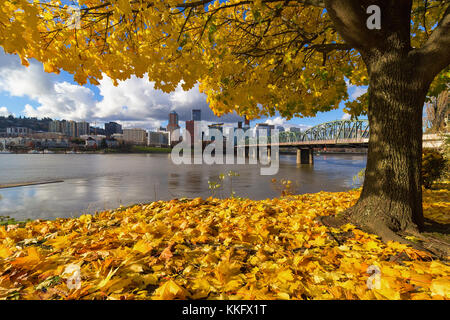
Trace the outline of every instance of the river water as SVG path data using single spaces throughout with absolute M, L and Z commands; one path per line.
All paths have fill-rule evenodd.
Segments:
M 111 209 L 124 205 L 185 197 L 189 198 L 200 197 L 206 198 L 210 196 L 208 181 L 219 181 L 218 176 L 231 170 L 240 174 L 232 179 L 232 188 L 236 195 L 257 200 L 279 196 L 280 192 L 273 187 L 272 179 L 290 179 L 296 187 L 296 193 L 311 193 L 321 191 L 343 191 L 359 186 L 353 178 L 366 164 L 366 155 L 337 154 L 319 155 L 314 156 L 314 165 L 296 165 L 296 155 L 281 155 L 278 174 L 271 176 L 261 176 L 259 165 L 174 165 L 169 154 L 0 154 L 0 185 L 18 183 L 60 180 L 65 182 L 0 189 L 0 216 L 9 216 L 18 220 L 27 219 L 53 219 L 59 217 L 74 217 L 86 213 Z M 216 196 L 229 196 L 231 184 L 228 178 L 222 188 L 216 191 Z

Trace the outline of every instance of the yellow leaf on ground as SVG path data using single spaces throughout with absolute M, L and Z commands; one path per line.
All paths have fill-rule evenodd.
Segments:
M 294 279 L 293 275 L 291 270 L 286 270 L 279 273 L 278 272 L 277 278 L 283 283 L 290 282 L 288 281 L 293 281 Z
M 134 246 L 133 245 L 133 250 L 140 252 L 143 254 L 146 254 L 152 250 L 152 246 L 147 242 L 143 240 L 138 240 Z
M 442 296 L 446 298 L 450 298 L 450 279 L 448 278 L 439 278 L 434 280 L 433 280 L 430 287 L 432 296 L 437 295 L 438 295 Z
M 23 257 L 20 257 L 11 262 L 12 265 L 18 265 L 22 267 L 23 268 L 31 268 L 35 266 L 36 264 L 40 263 L 40 257 L 35 247 L 29 247 L 27 250 L 28 255 Z
M 171 280 L 169 280 L 161 285 L 155 292 L 155 298 L 158 299 L 165 300 L 182 299 L 186 299 L 189 295 L 187 291 L 182 287 L 178 285 L 175 281 Z

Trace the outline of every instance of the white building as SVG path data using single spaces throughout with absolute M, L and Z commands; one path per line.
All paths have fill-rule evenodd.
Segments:
M 146 145 L 147 143 L 147 134 L 146 130 L 138 128 L 135 128 L 131 129 L 123 129 L 123 139 L 125 143 L 141 145 Z

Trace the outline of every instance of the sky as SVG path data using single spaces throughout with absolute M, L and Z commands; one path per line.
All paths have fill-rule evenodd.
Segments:
M 42 63 L 31 59 L 29 67 L 22 66 L 18 55 L 11 55 L 0 52 L 0 116 L 10 115 L 42 118 L 46 117 L 62 120 L 88 121 L 93 126 L 103 127 L 103 123 L 113 121 L 121 123 L 124 128 L 140 128 L 151 130 L 167 125 L 169 112 L 175 111 L 179 114 L 180 126 L 184 128 L 184 121 L 191 119 L 191 109 L 201 109 L 203 124 L 222 122 L 227 126 L 234 126 L 243 119 L 235 114 L 226 115 L 220 118 L 216 117 L 208 106 L 205 95 L 200 93 L 197 86 L 188 91 L 183 91 L 180 85 L 174 92 L 168 94 L 154 89 L 153 83 L 144 78 L 133 77 L 125 81 L 121 81 L 118 86 L 114 87 L 113 82 L 106 75 L 97 87 L 90 84 L 80 86 L 74 81 L 72 75 L 63 71 L 58 75 L 44 72 Z M 263 122 L 286 127 L 297 127 L 304 129 L 324 122 L 349 118 L 343 111 L 343 102 L 338 109 L 323 113 L 318 113 L 316 117 L 310 118 L 295 118 L 287 121 L 278 115 L 270 118 L 263 118 L 252 121 L 252 124 Z M 351 101 L 367 91 L 366 87 L 350 86 L 348 90 Z

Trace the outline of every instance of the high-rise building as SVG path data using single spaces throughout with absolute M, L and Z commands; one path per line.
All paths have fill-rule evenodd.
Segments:
M 132 128 L 134 129 L 123 129 L 123 139 L 126 143 L 143 145 L 147 144 L 147 134 L 146 130 L 137 128 Z
M 68 133 L 67 135 L 71 137 L 76 137 L 77 135 L 77 123 L 75 121 L 71 120 L 67 122 L 68 124 Z
M 121 134 L 123 130 L 121 125 L 115 122 L 108 122 L 110 123 L 105 123 L 105 131 L 107 136 L 111 136 L 116 133 L 117 133 Z
M 169 124 L 173 125 L 177 125 L 178 126 L 179 117 L 178 116 L 177 112 L 173 111 L 169 113 Z
M 177 141 L 178 141 L 179 137 L 178 135 L 174 134 L 174 131 L 180 128 L 179 124 L 178 123 L 179 120 L 178 115 L 175 111 L 173 111 L 169 113 L 169 122 L 167 128 L 167 130 L 170 134 L 170 141 L 171 143 Z
M 70 121 L 64 120 L 54 120 L 49 123 L 49 132 L 56 133 L 61 133 L 64 135 L 71 137 L 78 137 L 82 135 L 86 135 L 90 134 L 91 128 L 89 123 L 84 121 L 80 122 L 76 122 L 71 120 Z
M 199 109 L 193 109 L 192 112 L 192 119 L 190 120 L 197 121 L 201 121 L 201 110 Z
M 192 145 L 194 140 L 193 141 L 194 135 L 194 126 L 195 128 L 194 120 L 189 120 L 187 121 L 186 122 L 186 130 L 189 134 L 189 138 L 186 136 L 184 140 L 190 144 Z
M 57 120 L 53 120 L 53 121 L 49 123 L 49 132 L 62 132 L 61 129 L 61 121 Z
M 203 138 L 203 134 L 201 128 L 200 123 L 193 120 L 190 120 L 186 121 L 186 132 L 189 133 L 189 138 L 191 139 L 188 139 L 187 135 L 185 135 L 184 139 L 188 144 L 193 145 L 195 141 L 196 142 L 201 141 Z
M 77 132 L 76 136 L 79 137 L 82 135 L 89 135 L 90 131 L 90 124 L 86 122 L 77 122 L 76 124 L 77 130 Z

